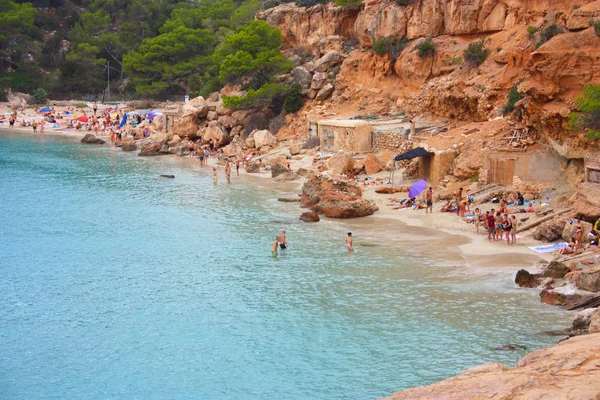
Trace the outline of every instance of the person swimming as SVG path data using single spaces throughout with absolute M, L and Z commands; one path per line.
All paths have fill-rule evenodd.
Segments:
M 353 242 L 352 233 L 350 232 L 349 231 L 345 240 L 346 244 L 346 246 L 349 252 L 353 252 L 354 251 L 353 246 Z
M 287 249 L 288 244 L 286 240 L 286 230 L 284 229 L 278 238 L 280 248 L 283 250 Z

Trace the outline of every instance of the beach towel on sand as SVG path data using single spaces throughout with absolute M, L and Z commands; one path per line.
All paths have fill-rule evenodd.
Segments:
M 530 246 L 529 248 L 539 253 L 547 253 L 559 250 L 568 246 L 568 243 L 564 242 L 560 243 L 558 243 L 549 245 L 539 246 Z

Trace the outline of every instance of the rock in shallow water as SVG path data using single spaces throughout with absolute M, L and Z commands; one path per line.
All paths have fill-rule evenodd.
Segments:
M 311 211 L 307 211 L 307 212 L 302 213 L 299 219 L 305 222 L 316 222 L 320 221 L 320 217 L 315 212 Z
M 103 144 L 106 142 L 105 141 L 96 137 L 95 135 L 91 134 L 86 134 L 81 140 L 80 142 L 86 144 Z

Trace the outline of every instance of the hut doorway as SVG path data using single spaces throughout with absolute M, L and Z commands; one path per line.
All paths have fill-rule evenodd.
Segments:
M 507 186 L 512 186 L 515 169 L 516 160 L 507 158 L 501 158 L 497 159 L 490 159 L 490 173 L 491 183 L 496 183 Z

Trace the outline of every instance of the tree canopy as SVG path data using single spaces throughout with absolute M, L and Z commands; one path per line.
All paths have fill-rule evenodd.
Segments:
M 243 83 L 254 82 L 252 87 L 258 89 L 276 74 L 290 68 L 289 62 L 280 54 L 281 36 L 278 30 L 261 21 L 254 21 L 255 14 L 261 6 L 258 0 L 211 0 L 199 2 L 192 0 L 76 0 L 69 2 L 62 0 L 46 0 L 37 8 L 30 2 L 19 0 L 0 0 L 0 97 L 9 89 L 31 93 L 38 88 L 44 88 L 53 97 L 70 97 L 97 98 L 103 94 L 110 80 L 112 94 L 165 97 L 218 89 L 228 83 L 238 82 Z

